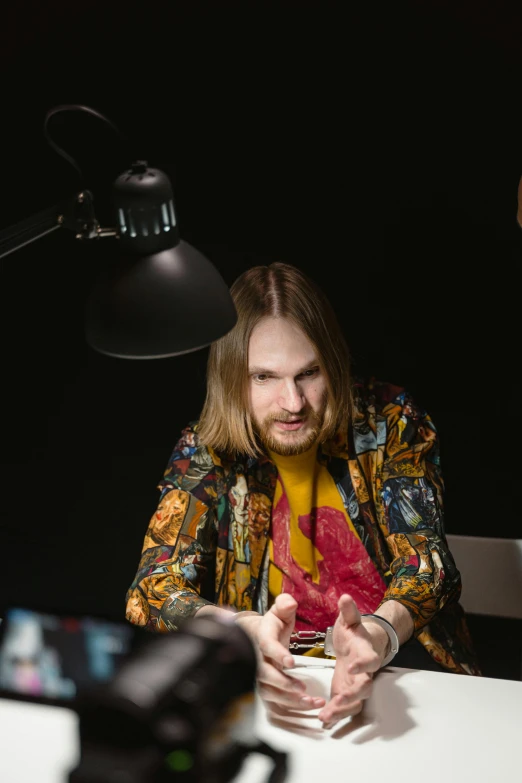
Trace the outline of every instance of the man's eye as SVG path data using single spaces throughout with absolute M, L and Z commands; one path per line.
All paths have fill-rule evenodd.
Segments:
M 270 377 L 266 374 L 258 374 L 253 376 L 255 381 L 258 382 L 263 382 L 265 381 Z

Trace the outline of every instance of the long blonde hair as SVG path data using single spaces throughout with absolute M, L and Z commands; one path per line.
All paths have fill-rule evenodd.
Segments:
M 243 273 L 232 285 L 231 292 L 238 315 L 237 323 L 229 333 L 211 345 L 207 367 L 207 392 L 198 427 L 200 443 L 219 451 L 235 456 L 242 455 L 257 457 L 261 452 L 249 411 L 248 382 L 248 352 L 250 337 L 257 323 L 266 316 L 287 318 L 302 330 L 317 351 L 327 384 L 327 398 L 323 424 L 319 436 L 319 441 L 324 442 L 334 437 L 338 432 L 346 433 L 350 419 L 352 401 L 349 351 L 334 311 L 325 295 L 307 275 L 294 266 L 280 262 L 253 267 Z

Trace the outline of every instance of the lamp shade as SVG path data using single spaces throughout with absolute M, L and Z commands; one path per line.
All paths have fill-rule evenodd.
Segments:
M 86 338 L 90 346 L 102 353 L 121 358 L 160 358 L 184 354 L 207 346 L 227 333 L 236 323 L 237 315 L 229 289 L 216 268 L 203 254 L 179 237 L 170 182 L 162 171 L 148 168 L 146 162 L 139 161 L 115 181 L 114 199 L 120 237 L 115 242 L 115 257 L 91 290 L 86 309 Z
M 90 346 L 101 353 L 123 358 L 160 358 L 182 354 L 207 346 L 224 335 L 234 326 L 237 316 L 228 288 L 216 269 L 202 254 L 189 244 L 180 241 L 177 246 L 146 256 L 120 256 L 108 275 L 94 286 L 87 303 L 86 322 L 86 339 Z

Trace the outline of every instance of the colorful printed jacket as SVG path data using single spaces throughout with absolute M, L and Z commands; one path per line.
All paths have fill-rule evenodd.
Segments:
M 318 455 L 334 478 L 348 514 L 387 587 L 382 602 L 392 599 L 401 602 L 412 614 L 415 635 L 437 662 L 455 673 L 480 674 L 460 603 L 461 579 L 445 538 L 443 516 L 443 482 L 440 469 L 438 435 L 429 414 L 419 408 L 404 389 L 381 382 L 365 383 L 354 384 L 354 414 L 348 437 L 319 448 Z M 160 499 L 145 536 L 139 568 L 126 596 L 128 621 L 160 632 L 176 630 L 181 619 L 192 615 L 206 602 L 242 610 L 267 611 L 260 603 L 262 567 L 267 543 L 277 471 L 268 457 L 233 460 L 198 444 L 197 422 L 187 427 L 174 449 L 159 487 Z M 242 526 L 244 562 L 235 562 L 233 537 L 239 535 L 234 522 L 233 506 L 239 482 L 243 486 L 247 485 L 248 526 Z

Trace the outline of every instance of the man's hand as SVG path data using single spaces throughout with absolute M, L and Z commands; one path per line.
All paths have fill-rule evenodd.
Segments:
M 295 663 L 293 655 L 289 651 L 290 636 L 294 629 L 297 605 L 296 600 L 288 594 L 283 593 L 277 597 L 271 609 L 264 616 L 256 615 L 236 616 L 236 621 L 252 639 L 258 653 L 258 691 L 270 712 L 280 714 L 290 709 L 299 711 L 316 709 L 324 706 L 325 702 L 323 698 L 308 696 L 303 682 L 282 671 L 294 667 Z
M 342 595 L 338 602 L 339 615 L 334 625 L 333 634 L 333 644 L 336 654 L 336 661 L 332 680 L 330 700 L 318 715 L 325 728 L 332 728 L 340 719 L 358 714 L 362 709 L 364 701 L 371 695 L 374 673 L 379 670 L 387 652 L 388 634 L 375 623 L 364 625 L 354 600 L 348 595 Z

